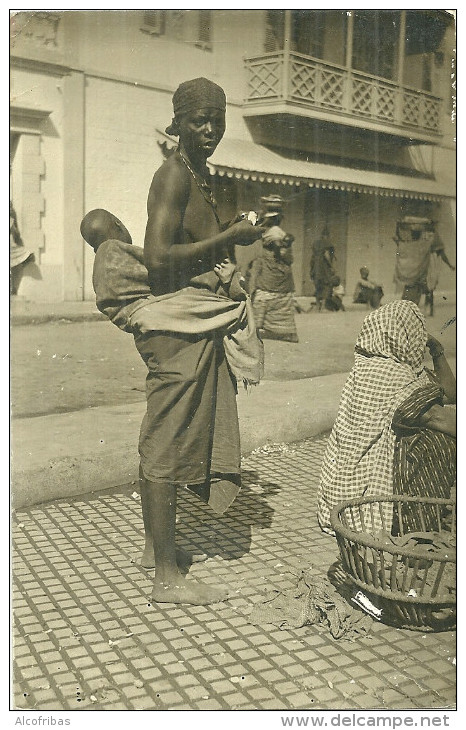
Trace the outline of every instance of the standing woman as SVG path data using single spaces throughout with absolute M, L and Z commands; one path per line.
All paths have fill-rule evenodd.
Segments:
M 310 267 L 310 277 L 314 284 L 316 302 L 318 311 L 322 312 L 322 304 L 327 309 L 332 309 L 331 302 L 332 291 L 335 284 L 336 274 L 334 267 L 335 255 L 335 251 L 330 239 L 330 232 L 326 225 L 322 231 L 320 238 L 314 241 Z
M 427 235 L 431 241 L 429 264 L 427 272 L 424 292 L 425 294 L 425 304 L 429 309 L 429 316 L 434 316 L 434 292 L 438 284 L 440 270 L 440 259 L 449 267 L 451 271 L 455 271 L 455 267 L 450 262 L 445 251 L 445 247 L 443 242 L 435 230 L 434 223 L 429 227 Z
M 229 595 L 225 587 L 200 583 L 186 578 L 179 567 L 180 554 L 175 545 L 175 530 L 177 495 L 179 489 L 188 486 L 204 494 L 217 489 L 231 501 L 240 484 L 240 448 L 235 383 L 225 357 L 222 332 L 215 330 L 211 333 L 192 335 L 166 331 L 135 335 L 136 346 L 148 368 L 146 384 L 147 410 L 141 428 L 139 444 L 141 496 L 146 542 L 141 565 L 156 568 L 152 601 L 201 605 L 223 600 Z M 241 220 L 222 231 L 210 185 L 206 160 L 215 150 L 225 132 L 226 99 L 223 89 L 203 77 L 182 83 L 173 96 L 174 117 L 166 132 L 179 138 L 179 147 L 155 173 L 150 187 L 147 206 L 148 214 L 144 247 L 144 259 L 148 272 L 152 294 L 156 296 L 175 292 L 189 285 L 215 291 L 219 280 L 213 269 L 217 263 L 233 255 L 234 245 L 249 245 L 257 239 L 258 231 L 248 220 Z
M 265 228 L 262 238 L 262 252 L 251 264 L 249 272 L 249 292 L 253 301 L 255 323 L 263 338 L 293 342 L 299 342 L 295 320 L 295 301 L 294 297 L 295 287 L 292 269 L 293 258 L 292 251 L 293 236 L 285 232 L 280 226 L 282 219 L 282 199 L 276 196 L 260 199 L 266 210 L 259 217 Z

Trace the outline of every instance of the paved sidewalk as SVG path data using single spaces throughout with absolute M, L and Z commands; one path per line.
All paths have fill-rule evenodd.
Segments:
M 326 629 L 314 626 L 289 630 L 251 625 L 247 620 L 252 606 L 267 590 L 289 588 L 300 570 L 313 566 L 316 577 L 324 576 L 337 558 L 336 542 L 318 530 L 315 514 L 316 487 L 326 436 L 296 444 L 264 447 L 243 460 L 244 488 L 230 512 L 218 519 L 186 492 L 180 499 L 180 531 L 184 547 L 208 552 L 208 562 L 191 567 L 192 576 L 212 582 L 222 581 L 238 591 L 235 599 L 206 608 L 150 604 L 151 574 L 134 563 L 142 544 L 140 501 L 132 486 L 72 500 L 54 501 L 17 512 L 14 530 L 14 576 L 15 660 L 14 705 L 15 709 L 58 710 L 161 710 L 424 709 L 455 708 L 456 633 L 437 634 L 400 630 L 373 621 L 371 634 L 354 642 L 332 639 Z

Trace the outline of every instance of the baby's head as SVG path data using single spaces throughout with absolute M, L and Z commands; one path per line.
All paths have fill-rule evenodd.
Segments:
M 83 218 L 80 228 L 81 234 L 84 239 L 96 252 L 101 243 L 110 239 L 122 241 L 123 243 L 132 244 L 131 236 L 126 228 L 121 221 L 108 211 L 101 209 L 96 209 L 91 211 Z
M 368 278 L 369 274 L 369 269 L 366 267 L 364 266 L 360 268 L 360 272 L 361 278 L 365 280 Z

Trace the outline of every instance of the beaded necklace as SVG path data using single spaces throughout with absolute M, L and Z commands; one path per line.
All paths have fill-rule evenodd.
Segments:
M 179 147 L 178 148 L 178 152 L 183 162 L 193 178 L 197 186 L 204 198 L 211 206 L 217 221 L 220 225 L 220 221 L 217 212 L 217 203 L 210 187 L 206 180 L 196 173 L 191 166 Z

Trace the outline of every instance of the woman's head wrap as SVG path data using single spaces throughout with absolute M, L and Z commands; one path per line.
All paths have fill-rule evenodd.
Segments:
M 427 334 L 425 319 L 418 306 L 413 302 L 405 300 L 398 300 L 383 306 L 366 316 L 356 343 L 356 351 L 367 356 L 387 358 L 394 360 L 399 363 L 408 364 L 417 374 L 422 370 Z
M 222 111 L 226 111 L 226 97 L 222 88 L 215 83 L 205 78 L 201 77 L 181 83 L 173 95 L 173 103 L 174 117 L 171 123 L 165 130 L 167 134 L 176 136 L 179 134 L 176 123 L 176 118 L 185 113 L 196 109 L 205 108 L 214 108 Z
M 271 211 L 282 212 L 285 201 L 281 196 L 277 195 L 270 195 L 268 196 L 264 196 L 260 198 L 263 209 L 267 211 Z

